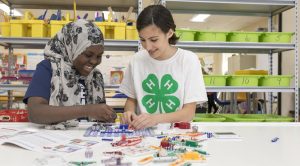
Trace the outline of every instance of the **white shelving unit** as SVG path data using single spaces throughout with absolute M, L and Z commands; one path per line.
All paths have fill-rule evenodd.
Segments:
M 269 59 L 272 64 L 272 58 L 272 54 L 291 50 L 295 50 L 295 86 L 290 88 L 267 87 L 207 87 L 207 92 L 289 92 L 295 94 L 295 121 L 298 121 L 299 108 L 298 75 L 298 41 L 297 37 L 298 31 L 297 23 L 298 13 L 298 0 L 250 0 L 248 1 L 240 0 L 162 0 L 160 2 L 173 12 L 186 13 L 205 13 L 216 14 L 239 15 L 249 15 L 270 17 L 269 22 L 271 26 L 272 16 L 292 8 L 295 8 L 296 25 L 295 38 L 295 43 L 288 44 L 274 43 L 248 43 L 226 42 L 180 42 L 176 45 L 182 48 L 200 52 L 229 53 L 257 53 L 270 54 Z M 142 9 L 142 0 L 102 0 L 100 3 L 92 0 L 76 0 L 78 10 L 100 10 L 105 9 L 109 6 L 118 11 L 127 11 L 130 6 L 133 6 L 138 14 Z M 73 1 L 71 0 L 66 1 L 54 0 L 49 1 L 27 0 L 0 0 L 12 8 L 32 8 L 37 9 L 46 7 L 49 9 L 73 9 Z M 11 54 L 13 48 L 44 48 L 45 45 L 49 38 L 8 38 L 0 37 L 0 45 L 1 45 L 9 49 Z M 140 45 L 138 41 L 118 40 L 105 40 L 105 48 L 108 50 L 126 50 L 137 51 Z M 22 89 L 26 89 L 28 85 L 0 85 L 1 89 L 9 90 Z M 270 67 L 272 71 L 272 65 Z
M 212 91 L 233 92 L 293 92 L 295 96 L 295 121 L 298 122 L 299 114 L 299 106 L 298 63 L 298 0 L 247 0 L 249 1 L 241 0 L 172 0 L 162 0 L 162 4 L 166 6 L 170 10 L 175 13 L 206 13 L 215 14 L 238 15 L 244 15 L 261 16 L 270 17 L 268 22 L 270 31 L 272 28 L 272 17 L 289 9 L 295 8 L 295 18 L 296 22 L 295 33 L 295 42 L 291 44 L 262 43 L 220 43 L 211 42 L 213 43 L 199 42 L 181 42 L 177 45 L 183 48 L 205 52 L 212 52 L 211 49 L 215 52 L 248 53 L 254 53 L 269 54 L 269 59 L 270 65 L 269 70 L 271 75 L 273 68 L 273 54 L 290 50 L 294 50 L 295 66 L 294 65 L 295 77 L 295 86 L 291 88 L 255 87 L 237 87 L 233 88 L 223 87 L 212 87 Z M 270 108 L 272 109 L 272 104 L 270 104 Z M 209 87 L 207 91 L 211 91 Z

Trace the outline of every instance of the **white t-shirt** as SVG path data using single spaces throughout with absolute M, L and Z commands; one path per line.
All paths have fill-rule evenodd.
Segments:
M 127 69 L 119 90 L 131 98 L 137 99 L 137 111 L 140 112 L 153 114 L 156 113 L 167 113 L 174 112 L 182 108 L 184 104 L 195 102 L 200 103 L 207 101 L 207 96 L 200 64 L 197 55 L 192 52 L 178 48 L 177 52 L 170 58 L 166 60 L 157 60 L 151 57 L 145 49 L 135 54 Z

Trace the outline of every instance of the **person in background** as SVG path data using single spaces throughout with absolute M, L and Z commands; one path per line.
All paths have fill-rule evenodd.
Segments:
M 123 93 L 128 96 L 125 106 L 122 118 L 122 123 L 127 123 L 135 129 L 141 129 L 153 126 L 162 123 L 170 123 L 183 121 L 188 122 L 192 120 L 195 115 L 196 104 L 205 102 L 207 99 L 200 63 L 196 54 L 192 52 L 175 47 L 178 38 L 175 34 L 175 30 L 176 26 L 170 11 L 163 6 L 159 5 L 152 5 L 145 8 L 138 17 L 137 22 L 137 28 L 141 43 L 144 49 L 135 54 L 127 69 L 119 90 Z
M 29 113 L 29 120 L 34 123 L 43 124 L 50 124 L 63 122 L 69 120 L 87 117 L 104 122 L 113 122 L 117 116 L 113 109 L 107 105 L 105 99 L 103 78 L 101 72 L 95 67 L 101 63 L 102 54 L 104 53 L 104 42 L 103 35 L 99 28 L 91 22 L 84 20 L 79 20 L 66 24 L 47 44 L 44 51 L 45 59 L 38 64 L 36 70 L 28 88 L 23 101 L 27 104 Z
M 213 114 L 217 113 L 218 109 L 218 107 L 215 102 L 215 98 L 217 97 L 217 92 L 207 92 L 207 96 L 208 102 L 207 100 L 208 104 L 208 108 L 207 112 L 209 113 L 213 113 Z M 203 75 L 209 75 L 208 72 L 205 71 L 203 67 L 202 66 L 202 71 Z M 213 108 L 213 112 L 212 110 Z

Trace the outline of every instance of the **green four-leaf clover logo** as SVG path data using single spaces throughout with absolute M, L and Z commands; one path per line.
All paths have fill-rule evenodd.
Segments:
M 159 109 L 160 113 L 166 112 L 165 113 L 175 112 L 178 107 L 179 107 L 180 103 L 180 101 L 177 97 L 172 95 L 172 94 L 176 92 L 178 88 L 178 83 L 173 79 L 171 75 L 167 74 L 162 77 L 160 84 L 158 78 L 153 74 L 149 74 L 147 78 L 142 82 L 142 87 L 145 92 L 150 93 L 142 98 L 142 103 L 146 109 L 148 113 L 154 113 Z

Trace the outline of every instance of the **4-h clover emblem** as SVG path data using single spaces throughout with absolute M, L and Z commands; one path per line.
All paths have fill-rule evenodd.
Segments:
M 160 84 L 158 78 L 153 74 L 149 74 L 147 78 L 142 82 L 142 87 L 145 92 L 149 93 L 142 98 L 142 103 L 146 109 L 148 113 L 155 113 L 158 109 L 161 113 L 165 112 L 166 113 L 175 112 L 177 108 L 178 108 L 180 104 L 180 100 L 175 96 L 171 95 L 176 92 L 178 88 L 178 83 L 173 79 L 171 75 L 167 74 L 162 77 Z

